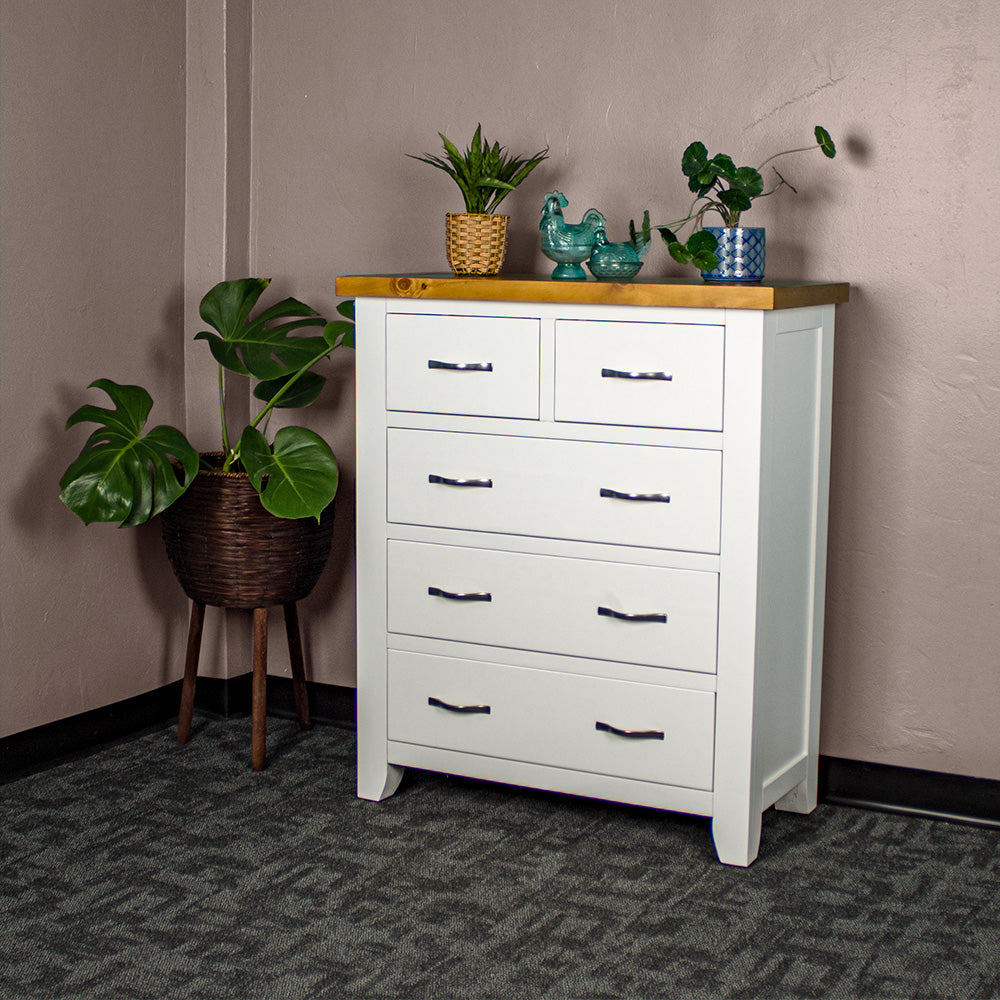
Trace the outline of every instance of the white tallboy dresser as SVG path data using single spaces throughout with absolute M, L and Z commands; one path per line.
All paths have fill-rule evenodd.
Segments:
M 376 801 L 394 793 L 406 766 L 710 817 L 717 856 L 723 863 L 746 867 L 758 854 L 762 811 L 770 806 L 805 813 L 815 808 L 826 556 L 834 306 L 848 299 L 848 285 L 792 282 L 729 287 L 694 281 L 560 282 L 538 277 L 463 278 L 429 275 L 339 277 L 337 294 L 357 299 L 358 795 Z

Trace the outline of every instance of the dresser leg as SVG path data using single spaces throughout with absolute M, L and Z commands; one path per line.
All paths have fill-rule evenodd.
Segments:
M 790 790 L 774 803 L 777 810 L 806 814 L 811 813 L 816 807 L 818 799 L 818 782 L 816 776 L 812 774 Z
M 379 764 L 375 762 L 363 760 L 363 755 L 359 753 L 357 792 L 359 798 L 375 801 L 379 801 L 392 795 L 397 789 L 405 772 L 405 768 L 383 762 Z
M 712 820 L 712 836 L 719 861 L 724 864 L 740 867 L 748 867 L 758 856 L 761 834 L 761 817 L 759 813 L 748 816 L 745 813 L 741 816 L 715 815 Z

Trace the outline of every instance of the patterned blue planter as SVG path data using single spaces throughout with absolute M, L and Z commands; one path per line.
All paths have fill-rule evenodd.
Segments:
M 749 283 L 761 281 L 764 277 L 765 261 L 765 228 L 721 228 L 705 227 L 707 231 L 716 236 L 718 243 L 716 254 L 719 264 L 715 269 L 701 272 L 703 279 L 708 282 Z

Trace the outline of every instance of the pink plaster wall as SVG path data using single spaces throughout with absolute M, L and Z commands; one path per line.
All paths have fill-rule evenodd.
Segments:
M 155 398 L 154 421 L 175 423 L 183 418 L 182 318 L 184 249 L 184 6 L 116 0 L 65 2 L 6 0 L 0 6 L 0 96 L 2 100 L 2 204 L 0 420 L 0 565 L 2 569 L 0 695 L 0 736 L 146 692 L 173 679 L 183 661 L 184 599 L 170 579 L 156 527 L 124 532 L 107 525 L 87 528 L 58 501 L 58 479 L 90 430 L 63 431 L 66 416 L 84 402 L 107 405 L 106 396 L 84 386 L 99 376 L 146 385 Z
M 438 130 L 464 143 L 476 125 L 523 153 L 549 144 L 552 156 L 507 204 L 514 220 L 509 272 L 548 269 L 536 246 L 540 196 L 555 186 L 568 194 L 571 215 L 597 204 L 623 239 L 630 214 L 678 215 L 688 199 L 677 161 L 695 137 L 748 163 L 805 140 L 817 122 L 831 129 L 842 152 L 832 163 L 812 154 L 787 160 L 785 174 L 801 191 L 765 201 L 747 219 L 768 228 L 769 277 L 850 280 L 853 300 L 838 311 L 830 567 L 822 747 L 826 754 L 1000 779 L 997 581 L 1000 562 L 1000 340 L 998 330 L 997 200 L 1000 7 L 990 0 L 761 0 L 745 5 L 676 0 L 498 0 L 492 3 L 449 0 L 257 0 L 247 3 L 3 0 L 2 17 L 3 223 L 0 433 L 2 460 L 0 735 L 109 703 L 174 679 L 182 656 L 185 611 L 153 531 L 83 528 L 56 501 L 53 480 L 74 451 L 61 422 L 84 398 L 80 385 L 103 373 L 149 384 L 162 420 L 180 422 L 203 386 L 178 344 L 207 274 L 246 262 L 285 293 L 332 310 L 337 273 L 445 268 L 442 215 L 461 206 L 450 180 L 403 154 L 436 150 Z M 332 437 L 343 471 L 334 562 L 306 609 L 312 676 L 323 682 L 353 684 L 353 361 L 346 352 L 330 363 L 331 391 L 309 419 Z M 185 110 L 185 61 L 213 47 L 229 50 L 250 89 L 249 123 L 229 76 L 222 115 L 230 142 L 218 154 L 186 141 L 212 125 L 197 94 L 216 95 L 208 63 L 191 65 Z M 192 205 L 217 183 L 227 206 L 192 226 Z M 645 271 L 678 274 L 662 248 L 652 250 Z M 249 152 L 249 177 L 238 158 L 239 143 Z
M 748 163 L 810 140 L 813 124 L 828 126 L 841 148 L 834 162 L 812 154 L 786 160 L 781 170 L 801 191 L 764 201 L 747 219 L 768 228 L 768 276 L 851 281 L 852 302 L 838 311 L 831 541 L 822 752 L 836 756 L 1000 778 L 1000 617 L 998 607 L 1000 568 L 1000 339 L 998 335 L 997 181 L 1000 7 L 989 0 L 762 0 L 742 5 L 673 0 L 506 0 L 492 4 L 447 0 L 299 2 L 260 0 L 255 4 L 252 265 L 332 307 L 337 273 L 445 268 L 442 214 L 462 207 L 450 180 L 403 154 L 438 150 L 438 130 L 465 144 L 476 125 L 524 154 L 548 143 L 552 156 L 506 204 L 514 219 L 509 273 L 551 267 L 537 250 L 537 217 L 543 193 L 557 187 L 570 198 L 569 217 L 597 204 L 612 222 L 612 238 L 623 239 L 630 214 L 679 215 L 688 202 L 678 159 L 695 137 Z M 347 568 L 316 612 L 330 624 L 315 641 L 321 679 L 354 682 Z M 337 363 L 343 395 L 319 417 L 335 431 L 351 489 L 351 386 L 346 362 Z M 649 274 L 678 273 L 661 247 L 646 259 Z

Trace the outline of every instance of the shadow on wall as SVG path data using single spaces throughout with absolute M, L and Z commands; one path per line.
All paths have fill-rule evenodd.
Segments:
M 904 587 L 901 564 L 888 561 L 885 543 L 888 512 L 906 509 L 909 484 L 885 477 L 874 483 L 869 477 L 866 466 L 886 443 L 886 427 L 872 419 L 872 401 L 885 397 L 884 371 L 872 358 L 885 347 L 878 334 L 892 325 L 882 292 L 852 284 L 849 303 L 838 307 L 834 370 L 826 620 L 820 752 L 834 757 L 845 756 L 841 747 L 830 743 L 831 734 L 856 734 L 867 720 L 842 717 L 842 713 L 856 710 L 856 691 L 876 692 L 891 681 L 884 656 L 873 661 L 867 646 L 877 628 L 892 636 L 895 625 L 885 614 Z M 871 590 L 871 570 L 876 562 L 880 567 L 879 590 Z M 905 646 L 905 635 L 892 639 Z
M 353 350 L 341 349 L 334 352 L 322 373 L 328 377 L 327 388 L 308 412 L 310 424 L 321 424 L 327 432 L 336 427 L 336 434 L 327 434 L 333 445 L 340 472 L 337 494 L 334 503 L 334 530 L 329 558 L 315 589 L 301 604 L 302 638 L 304 648 L 307 678 L 311 680 L 327 680 L 318 664 L 317 653 L 324 646 L 323 655 L 329 658 L 332 652 L 346 664 L 355 662 L 354 631 L 355 533 L 356 487 L 353 452 L 354 422 L 354 389 L 355 356 Z
M 77 449 L 65 430 L 65 417 L 82 403 L 80 388 L 62 382 L 55 388 L 58 405 L 43 417 L 40 439 L 45 443 L 35 449 L 35 456 L 25 477 L 13 493 L 14 499 L 10 506 L 12 520 L 22 534 L 34 540 L 47 539 L 49 543 L 66 538 L 83 527 L 78 519 L 62 505 L 58 498 L 60 476 L 75 456 Z
M 157 610 L 161 625 L 161 639 L 156 647 L 159 658 L 157 673 L 161 684 L 167 684 L 181 675 L 186 654 L 186 630 L 178 627 L 179 622 L 187 623 L 190 605 L 171 568 L 163 545 L 160 522 L 158 518 L 136 531 L 134 549 L 146 598 Z M 159 373 L 160 379 L 168 385 L 185 385 L 184 348 L 184 288 L 178 284 L 164 304 L 159 332 L 153 339 L 150 352 L 150 370 Z M 154 393 L 154 408 L 150 416 L 150 424 L 154 426 L 162 421 L 157 418 L 158 401 Z M 176 420 L 183 427 L 184 421 L 182 412 Z
M 92 370 L 80 370 L 80 382 L 60 381 L 49 388 L 50 404 L 33 436 L 42 443 L 34 448 L 26 473 L 15 487 L 9 510 L 15 530 L 42 552 L 55 553 L 72 562 L 72 570 L 91 616 L 103 609 L 111 620 L 123 610 L 114 605 L 114 587 L 102 594 L 100 580 L 110 580 L 121 571 L 114 562 L 121 559 L 135 566 L 137 574 L 128 569 L 127 579 L 138 578 L 142 603 L 154 609 L 162 634 L 158 641 L 150 636 L 146 648 L 158 661 L 155 672 L 164 684 L 177 675 L 177 664 L 183 664 L 183 649 L 177 649 L 181 633 L 176 623 L 186 620 L 187 600 L 172 574 L 163 546 L 158 522 L 123 531 L 117 525 L 96 523 L 86 526 L 59 501 L 59 480 L 95 426 L 84 423 L 66 430 L 67 417 L 85 403 L 105 407 L 108 401 L 87 385 L 99 377 L 146 384 L 145 372 L 155 375 L 154 404 L 148 427 L 168 422 L 161 409 L 164 390 L 183 385 L 183 292 L 179 285 L 164 303 L 155 332 L 137 331 L 136 339 L 149 342 L 148 361 L 141 374 L 129 369 L 130 359 L 123 358 L 120 365 L 95 351 Z
M 187 623 L 189 603 L 169 564 L 162 540 L 159 518 L 155 518 L 150 524 L 132 530 L 135 537 L 133 550 L 145 596 L 149 604 L 156 608 L 161 624 L 161 637 L 157 643 L 149 642 L 150 654 L 158 657 L 157 674 L 161 685 L 166 685 L 181 675 L 186 654 L 185 631 L 177 627 L 179 622 Z
M 780 226 L 773 226 L 768 232 L 766 247 L 766 269 L 765 280 L 777 280 L 786 275 L 806 275 L 810 273 L 811 257 L 809 245 L 805 243 L 770 235 L 771 230 L 779 234 L 783 232 Z M 838 334 L 840 334 L 838 313 Z
M 170 569 L 160 536 L 160 528 L 157 522 L 136 528 L 121 529 L 114 525 L 96 523 L 86 526 L 59 501 L 59 479 L 77 452 L 76 438 L 65 432 L 65 417 L 81 404 L 81 389 L 64 383 L 57 386 L 55 394 L 60 402 L 44 417 L 42 439 L 45 443 L 17 489 L 10 507 L 11 518 L 18 531 L 27 538 L 50 550 L 65 547 L 67 553 L 76 553 L 75 562 L 81 588 L 100 585 L 94 582 L 107 572 L 107 566 L 91 567 L 80 563 L 79 556 L 100 551 L 87 543 L 103 533 L 127 530 L 132 545 L 124 550 L 137 567 L 145 602 L 156 609 L 158 618 L 162 623 L 162 635 L 159 642 L 149 639 L 150 655 L 159 658 L 157 674 L 167 684 L 176 673 L 176 662 L 183 663 L 183 651 L 176 648 L 176 622 L 186 616 L 186 600 Z M 117 609 L 108 605 L 109 613 L 113 615 Z M 95 603 L 101 604 L 100 594 L 95 596 Z M 83 537 L 83 532 L 91 532 L 91 538 Z
M 854 161 L 860 166 L 870 166 L 872 162 L 872 144 L 869 138 L 853 131 L 847 134 L 844 139 L 842 145 L 849 158 Z

